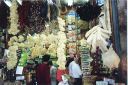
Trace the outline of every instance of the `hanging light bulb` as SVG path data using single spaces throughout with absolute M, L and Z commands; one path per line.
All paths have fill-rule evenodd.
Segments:
M 12 4 L 11 0 L 4 0 L 5 4 L 10 7 L 12 6 Z
M 17 1 L 21 6 L 22 4 L 22 0 L 17 0 Z

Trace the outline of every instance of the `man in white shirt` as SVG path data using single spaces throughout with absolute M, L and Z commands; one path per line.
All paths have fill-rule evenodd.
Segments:
M 78 63 L 79 58 L 77 56 L 76 58 L 75 56 L 74 61 L 72 61 L 69 65 L 69 74 L 74 80 L 73 85 L 82 85 L 82 72 Z

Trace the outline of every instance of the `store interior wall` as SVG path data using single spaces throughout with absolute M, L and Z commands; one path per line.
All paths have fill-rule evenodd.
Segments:
M 127 82 L 127 75 L 126 77 L 127 71 L 127 18 L 126 20 L 127 14 L 127 0 L 118 0 L 118 10 L 119 20 L 120 36 L 121 50 L 122 54 L 121 55 L 121 68 L 122 80 L 125 82 Z
M 127 39 L 126 34 L 127 36 L 127 25 L 125 24 L 127 24 L 126 20 L 127 14 L 127 0 L 125 0 L 121 1 L 123 0 L 119 0 L 118 5 L 119 19 L 120 32 L 121 42 L 121 46 L 122 52 L 127 52 L 127 45 L 126 47 L 127 43 L 126 45 L 127 41 L 126 42 Z

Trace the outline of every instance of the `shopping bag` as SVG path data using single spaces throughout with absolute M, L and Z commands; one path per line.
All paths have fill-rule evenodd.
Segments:
M 117 68 L 118 68 L 119 62 L 120 62 L 120 58 L 119 57 L 113 49 L 111 45 L 107 52 L 103 53 L 102 56 L 103 64 L 110 68 L 110 69 Z
M 62 81 L 60 81 L 58 85 L 69 85 L 67 76 L 66 75 L 62 75 Z

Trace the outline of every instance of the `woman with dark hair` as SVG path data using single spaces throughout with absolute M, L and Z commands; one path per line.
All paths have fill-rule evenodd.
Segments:
M 50 69 L 48 64 L 50 57 L 50 55 L 44 55 L 43 58 L 43 63 L 38 65 L 37 69 L 36 70 L 36 77 L 38 85 L 51 85 L 50 73 Z

